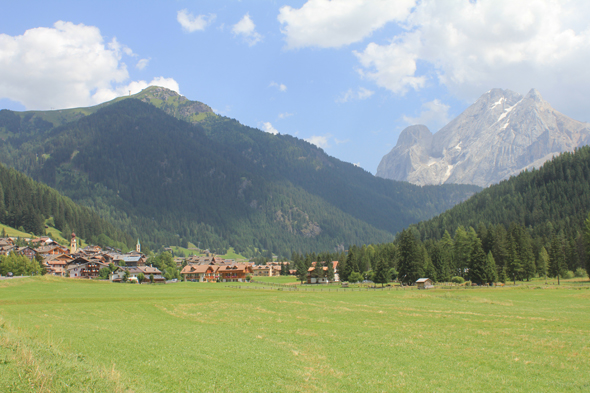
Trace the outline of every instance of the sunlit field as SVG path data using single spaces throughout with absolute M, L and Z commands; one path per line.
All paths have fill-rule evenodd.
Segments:
M 42 277 L 0 280 L 0 392 L 121 391 L 145 392 L 226 391 L 300 392 L 455 391 L 590 392 L 590 283 L 565 284 L 560 287 L 542 284 L 510 288 L 499 288 L 326 292 L 288 291 L 273 287 L 262 289 L 253 284 L 234 289 L 225 284 L 183 283 L 160 285 L 116 284 Z

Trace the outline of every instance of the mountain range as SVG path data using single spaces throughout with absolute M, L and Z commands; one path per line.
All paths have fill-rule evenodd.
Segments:
M 138 94 L 118 99 L 95 107 L 50 111 L 0 111 L 0 161 L 58 190 L 80 204 L 90 207 L 119 228 L 153 248 L 162 245 L 184 245 L 189 242 L 220 252 L 231 246 L 246 256 L 264 252 L 287 256 L 293 251 L 303 252 L 344 248 L 350 244 L 390 241 L 397 232 L 410 224 L 429 218 L 444 211 L 479 191 L 479 187 L 467 185 L 417 186 L 407 183 L 378 178 L 358 167 L 329 156 L 315 145 L 288 135 L 273 135 L 241 124 L 235 120 L 217 115 L 205 104 L 187 99 L 172 91 L 158 87 L 151 87 Z
M 460 115 L 433 135 L 424 124 L 411 126 L 402 131 L 396 145 L 380 162 L 376 175 L 380 177 L 397 180 L 405 180 L 418 185 L 447 184 L 473 184 L 486 187 L 515 175 L 526 169 L 537 168 L 556 155 L 590 143 L 590 125 L 570 118 L 555 110 L 534 88 L 525 97 L 509 90 L 493 89 L 483 95 Z

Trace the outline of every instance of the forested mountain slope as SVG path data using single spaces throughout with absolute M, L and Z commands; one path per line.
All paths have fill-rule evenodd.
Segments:
M 264 249 L 287 255 L 293 250 L 306 251 L 388 240 L 403 227 L 441 212 L 476 192 L 478 187 L 453 185 L 423 187 L 377 178 L 361 169 L 328 156 L 320 149 L 304 141 L 285 135 L 273 135 L 241 125 L 236 121 L 215 115 L 202 104 L 180 99 L 167 90 L 168 101 L 143 91 L 143 99 L 182 119 L 177 120 L 153 106 L 131 99 L 121 99 L 77 120 L 55 127 L 48 125 L 42 112 L 26 116 L 10 111 L 0 111 L 1 157 L 4 162 L 53 186 L 80 202 L 93 208 L 122 228 L 154 245 L 192 243 L 220 250 L 232 245 L 242 252 Z M 177 105 L 172 105 L 170 97 L 176 97 Z
M 440 215 L 415 225 L 423 239 L 429 238 L 440 239 L 446 230 L 453 234 L 459 225 L 476 228 L 481 222 L 486 225 L 501 224 L 507 227 L 513 222 L 529 229 L 533 237 L 549 237 L 560 232 L 569 237 L 574 237 L 581 231 L 590 210 L 590 147 L 586 146 L 578 149 L 573 153 L 563 153 L 544 164 L 540 169 L 523 172 L 519 175 L 492 186 Z
M 76 232 L 78 236 L 96 244 L 118 247 L 124 246 L 131 247 L 134 239 L 98 216 L 98 214 L 87 207 L 80 206 L 46 185 L 37 182 L 17 171 L 0 164 L 0 223 L 16 228 L 21 227 L 27 232 L 42 236 L 45 232 L 44 220 L 53 217 L 56 226 L 65 232 L 72 230 Z

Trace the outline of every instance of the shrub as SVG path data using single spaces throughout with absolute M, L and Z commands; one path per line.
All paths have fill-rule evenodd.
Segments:
M 564 273 L 563 276 L 564 279 L 569 279 L 574 278 L 574 272 L 570 271 L 568 271 Z
M 459 276 L 454 276 L 456 277 L 452 277 L 451 282 L 459 284 L 462 284 L 466 281 L 463 278 Z
M 363 280 L 363 276 L 360 273 L 356 272 L 352 272 L 349 277 L 349 282 L 354 283 L 359 282 Z
M 580 278 L 587 278 L 588 276 L 587 271 L 581 268 L 577 268 L 574 274 L 575 277 Z

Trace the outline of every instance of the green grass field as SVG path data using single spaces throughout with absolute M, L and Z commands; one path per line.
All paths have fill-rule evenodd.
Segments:
M 229 288 L 224 284 L 184 283 L 161 285 L 116 284 L 42 277 L 0 280 L 0 392 L 94 391 L 99 392 L 200 392 L 253 391 L 270 392 L 318 392 L 438 391 L 585 392 L 590 390 L 590 285 L 589 281 L 559 287 L 535 285 L 513 288 L 499 288 L 325 292 L 284 291 L 279 289 L 254 289 L 255 284 L 243 284 L 241 289 Z
M 22 237 L 26 238 L 31 237 L 31 234 L 29 234 L 25 232 L 20 231 L 9 226 L 2 224 L 0 224 L 0 233 L 2 233 L 3 229 L 7 236 L 14 237 Z

